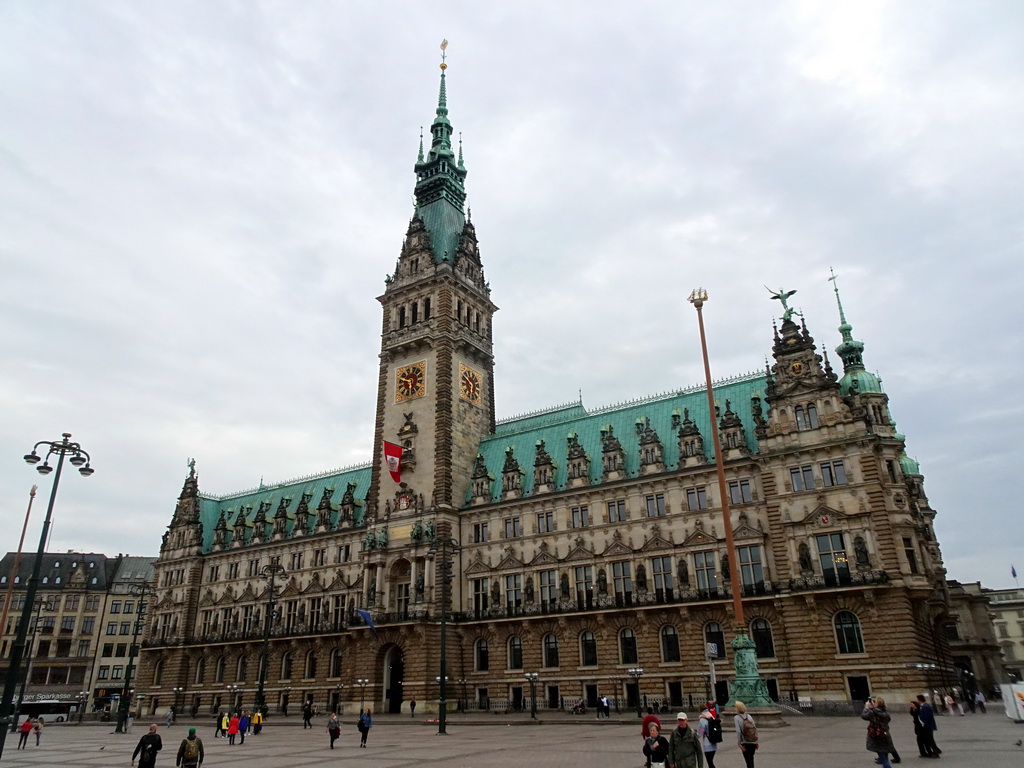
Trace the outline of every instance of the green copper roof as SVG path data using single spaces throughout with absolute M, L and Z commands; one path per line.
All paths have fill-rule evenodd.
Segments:
M 905 452 L 901 454 L 899 459 L 902 472 L 904 476 L 920 475 L 920 466 L 918 462 L 910 457 Z
M 673 414 L 680 420 L 686 408 L 704 438 L 705 455 L 713 461 L 713 443 L 705 387 L 694 387 L 689 389 L 589 411 L 579 402 L 500 422 L 494 435 L 483 439 L 478 449 L 491 476 L 498 480 L 492 484 L 492 497 L 496 502 L 501 496 L 501 479 L 507 448 L 512 447 L 517 461 L 523 471 L 522 486 L 525 496 L 533 491 L 533 470 L 537 443 L 542 440 L 556 467 L 555 485 L 560 488 L 565 487 L 567 480 L 568 437 L 574 433 L 590 459 L 590 478 L 592 484 L 600 483 L 603 473 L 601 432 L 610 426 L 625 452 L 626 472 L 629 477 L 638 477 L 640 467 L 639 428 L 649 423 L 661 441 L 666 468 L 676 468 L 679 462 L 678 427 L 673 427 Z M 766 379 L 762 372 L 725 380 L 714 385 L 715 398 L 724 414 L 727 399 L 744 425 L 747 443 L 752 453 L 758 450 L 751 410 L 751 397 L 763 398 Z
M 310 513 L 315 514 L 325 489 L 332 489 L 331 506 L 336 511 L 349 483 L 355 483 L 354 497 L 361 502 L 369 489 L 371 466 L 367 464 L 326 472 L 272 485 L 262 485 L 254 489 L 222 496 L 200 494 L 200 520 L 203 526 L 203 552 L 209 552 L 212 546 L 214 531 L 221 514 L 225 513 L 229 531 L 233 530 L 239 511 L 246 510 L 245 519 L 250 527 L 262 503 L 267 504 L 266 519 L 272 525 L 282 498 L 292 499 L 287 509 L 287 529 L 289 533 L 294 529 L 296 513 L 303 493 L 310 495 L 308 505 Z M 357 506 L 354 514 L 356 525 L 362 525 L 362 508 Z
M 844 396 L 854 393 L 881 393 L 883 392 L 881 379 L 876 375 L 863 369 L 850 371 L 843 376 L 839 382 L 840 392 Z
M 417 178 L 415 189 L 417 214 L 423 222 L 430 235 L 433 254 L 436 262 L 453 262 L 465 223 L 464 205 L 466 196 L 464 182 L 467 172 L 463 165 L 461 143 L 457 160 L 452 148 L 451 138 L 452 129 L 448 116 L 445 74 L 443 67 L 435 119 L 431 127 L 431 148 L 424 159 L 423 153 L 422 136 L 417 161 L 414 167 Z

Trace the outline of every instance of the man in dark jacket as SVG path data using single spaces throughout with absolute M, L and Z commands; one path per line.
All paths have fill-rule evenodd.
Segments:
M 176 760 L 176 765 L 180 768 L 200 768 L 204 759 L 204 752 L 202 740 L 196 736 L 196 729 L 193 727 L 189 729 L 187 738 L 182 740 L 177 753 Z
M 935 742 L 934 733 L 937 729 L 937 725 L 933 708 L 926 698 L 926 695 L 920 694 L 917 697 L 919 705 L 918 715 L 922 728 L 922 740 L 924 749 L 928 758 L 938 758 L 941 753 Z
M 670 745 L 669 752 L 669 763 L 675 768 L 703 768 L 704 761 L 702 745 L 695 731 L 689 727 L 687 716 L 685 712 L 678 712 L 677 717 L 677 727 L 672 731 L 669 741 Z
M 152 724 L 149 728 L 149 732 L 141 737 L 132 755 L 131 761 L 131 765 L 135 766 L 137 757 L 140 768 L 153 768 L 158 751 L 162 750 L 162 739 L 157 733 L 158 728 L 156 724 Z

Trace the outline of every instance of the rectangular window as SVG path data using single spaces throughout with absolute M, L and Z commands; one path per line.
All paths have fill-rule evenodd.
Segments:
M 106 635 L 116 635 L 118 627 L 117 622 L 108 622 L 106 626 Z
M 571 508 L 572 526 L 574 528 L 588 527 L 590 523 L 589 518 L 589 510 L 587 505 L 576 507 Z
M 623 604 L 630 604 L 632 595 L 631 567 L 629 561 L 612 562 L 613 586 L 615 595 L 617 600 Z
M 258 577 L 260 574 L 260 559 L 250 559 L 248 562 L 248 577 Z
M 128 635 L 132 634 L 132 622 L 121 622 L 120 627 L 120 635 Z
M 74 631 L 75 617 L 63 617 L 61 620 L 61 624 L 60 631 L 63 633 L 70 633 Z
M 790 468 L 792 491 L 814 490 L 815 484 L 813 473 L 813 469 L 811 465 L 806 465 L 801 467 L 796 467 Z
M 694 568 L 698 589 L 705 590 L 713 590 L 717 588 L 716 565 L 716 557 L 713 551 L 703 551 L 694 554 Z
M 90 650 L 90 641 L 86 640 L 79 640 L 76 655 L 79 657 L 85 657 L 89 656 Z
M 113 614 L 117 614 L 121 612 L 121 602 L 122 601 L 118 600 L 111 601 L 109 613 Z
M 912 538 L 908 537 L 903 537 L 902 540 L 906 557 L 908 562 L 909 568 L 912 574 L 918 574 L 918 567 L 915 549 L 913 543 Z
M 737 547 L 736 551 L 741 575 L 741 583 L 745 586 L 756 586 L 763 583 L 764 579 L 761 557 L 761 549 L 759 545 Z
M 894 460 L 888 459 L 886 461 L 886 466 L 889 479 L 891 483 L 896 483 L 898 482 L 895 464 Z
M 587 565 L 585 566 L 578 566 L 574 569 L 576 592 L 577 601 L 585 601 L 592 598 L 593 594 L 593 571 L 592 566 Z
M 209 576 L 208 580 L 212 582 L 219 580 L 219 576 L 220 566 L 218 565 L 216 566 L 211 566 L 209 570 Z
M 83 634 L 90 634 L 94 632 L 95 626 L 95 617 L 84 617 L 82 623 L 82 630 L 81 630 Z
M 309 600 L 309 623 L 311 627 L 316 628 L 320 625 L 323 612 L 323 598 L 319 597 L 314 597 Z
M 79 607 L 80 597 L 76 595 L 69 595 L 65 597 L 65 611 L 78 611 Z
M 541 604 L 545 607 L 550 607 L 555 605 L 557 601 L 557 575 L 555 570 L 546 570 L 540 572 L 539 577 Z
M 687 506 L 689 511 L 697 511 L 707 509 L 708 505 L 706 489 L 705 487 L 688 488 L 686 492 L 687 498 Z
M 608 516 L 608 523 L 622 522 L 627 520 L 626 507 L 624 499 L 607 502 Z
M 240 563 L 235 562 L 228 565 L 228 580 L 234 580 L 238 578 L 240 570 Z
M 124 667 L 120 665 L 112 667 L 112 679 L 119 680 L 123 678 Z
M 87 596 L 85 603 L 85 611 L 99 611 L 99 596 Z
M 816 540 L 822 573 L 827 585 L 833 585 L 849 582 L 849 562 L 847 556 L 842 532 L 835 533 L 816 535 Z
M 102 657 L 109 657 L 113 656 L 114 650 L 114 643 L 104 643 L 102 647 Z
M 208 635 L 211 631 L 215 630 L 215 626 L 213 618 L 213 612 L 209 610 L 202 611 L 200 616 L 201 622 L 201 632 L 203 636 Z
M 751 485 L 749 480 L 741 480 L 737 481 L 732 481 L 728 483 L 731 503 L 735 505 L 747 503 L 751 503 L 752 499 Z
M 300 552 L 291 553 L 291 557 L 290 561 L 292 570 L 301 570 L 303 567 L 303 557 L 304 553 Z
M 504 520 L 505 538 L 511 538 L 520 537 L 522 534 L 520 522 L 520 517 L 515 517 L 507 518 Z
M 124 603 L 123 613 L 128 614 L 134 613 L 135 604 L 134 601 L 126 600 Z M 140 612 L 142 611 L 142 607 L 140 605 Z
M 521 608 L 522 604 L 522 578 L 521 574 L 511 574 L 505 576 L 505 597 L 506 607 L 510 610 L 515 610 Z
M 847 485 L 847 479 L 844 462 L 840 460 L 820 464 L 823 486 L 827 487 L 843 485 Z
M 127 643 L 118 643 L 116 646 L 114 656 L 123 658 L 127 656 Z
M 488 540 L 488 522 L 481 522 L 479 523 L 475 523 L 473 527 L 473 539 L 474 543 L 482 543 Z
M 486 578 L 472 579 L 473 603 L 474 611 L 479 614 L 487 610 L 489 605 L 489 579 Z
M 338 545 L 336 549 L 335 560 L 336 563 L 340 563 L 349 562 L 351 559 L 351 544 L 346 544 L 344 545 Z
M 548 511 L 537 513 L 537 533 L 550 533 L 554 531 L 554 526 L 553 511 Z
M 396 585 L 395 592 L 395 610 L 398 615 L 404 617 L 408 616 L 411 599 L 411 585 L 407 583 Z
M 314 551 L 314 566 L 322 566 L 326 565 L 327 561 L 327 548 L 322 548 Z
M 672 573 L 672 559 L 670 556 L 652 557 L 652 575 L 656 594 L 660 597 L 665 597 L 670 596 L 673 588 Z
M 250 633 L 255 627 L 255 607 L 250 605 L 243 608 L 242 614 L 243 618 L 242 623 L 242 628 L 244 633 Z
M 110 667 L 109 665 L 99 666 L 98 675 L 98 680 L 105 680 L 109 679 Z
M 660 517 L 666 515 L 666 509 L 664 495 L 660 494 L 649 495 L 645 497 L 646 509 L 646 513 L 648 517 Z

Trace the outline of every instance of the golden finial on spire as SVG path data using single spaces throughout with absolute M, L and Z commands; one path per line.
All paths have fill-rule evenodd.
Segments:
M 446 55 L 446 49 L 448 45 L 448 41 L 443 38 L 440 48 L 442 52 L 442 61 L 439 68 L 443 71 L 447 68 L 447 64 L 445 63 Z

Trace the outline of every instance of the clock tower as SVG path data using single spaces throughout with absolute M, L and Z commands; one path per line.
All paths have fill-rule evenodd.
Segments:
M 393 275 L 386 277 L 385 293 L 378 299 L 384 307 L 372 476 L 367 501 L 370 522 L 385 523 L 391 519 L 458 509 L 463 503 L 480 439 L 494 430 L 492 319 L 497 307 L 492 303 L 479 255 L 474 227 L 465 214 L 465 171 L 461 143 L 456 154 L 452 145 L 452 127 L 448 117 L 445 74 L 446 64 L 442 62 L 438 103 L 426 154 L 422 135 L 416 165 L 415 207 Z M 384 458 L 384 442 L 401 445 L 402 455 L 399 483 L 394 481 Z

